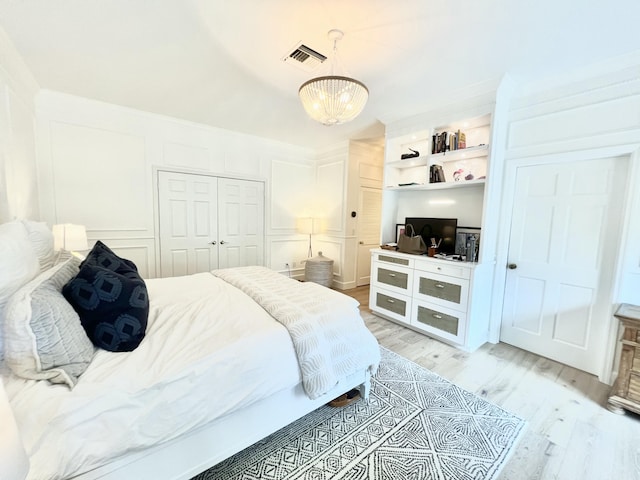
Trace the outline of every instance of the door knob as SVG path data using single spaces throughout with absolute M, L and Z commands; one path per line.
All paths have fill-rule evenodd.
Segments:
M 210 242 L 211 245 L 215 245 L 218 243 L 215 241 Z
M 508 268 L 513 270 L 517 268 L 517 264 L 513 263 L 509 263 L 511 264 L 508 264 Z
M 359 241 L 359 244 L 362 245 L 365 243 L 363 241 Z
M 228 243 L 223 240 L 221 240 L 220 243 L 222 245 Z

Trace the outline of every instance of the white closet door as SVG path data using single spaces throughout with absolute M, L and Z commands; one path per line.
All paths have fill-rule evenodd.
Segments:
M 264 186 L 263 182 L 223 178 L 219 178 L 218 183 L 219 241 L 219 268 L 223 268 L 252 265 L 264 265 Z
M 217 177 L 158 171 L 159 226 L 160 248 L 160 273 L 161 277 L 177 276 L 209 271 L 218 267 L 217 230 L 218 221 L 217 216 Z
M 591 373 L 600 374 L 605 357 L 611 314 L 611 294 L 616 253 L 610 246 L 619 244 L 617 237 L 621 230 L 621 210 L 628 162 L 622 159 L 610 158 L 572 163 L 524 166 L 517 169 L 516 186 L 509 247 L 509 261 L 501 333 L 502 341 Z

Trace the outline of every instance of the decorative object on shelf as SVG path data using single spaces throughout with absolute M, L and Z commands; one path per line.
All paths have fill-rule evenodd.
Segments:
M 405 233 L 405 224 L 396 224 L 396 241 L 395 239 L 396 247 L 399 241 L 400 235 Z
M 77 252 L 80 252 L 89 250 L 86 229 L 83 225 L 68 224 L 57 224 L 53 226 L 52 230 L 54 238 L 54 250 L 59 252 L 59 256 L 65 251 L 83 260 L 84 256 Z
M 430 168 L 430 174 L 429 183 L 437 183 L 446 182 L 446 181 L 443 169 L 441 165 L 431 165 Z
M 314 78 L 302 84 L 299 89 L 299 96 L 305 110 L 311 118 L 325 125 L 333 125 L 345 123 L 354 119 L 361 113 L 368 99 L 369 92 L 366 86 L 361 82 L 350 77 L 334 75 L 335 67 L 338 61 L 337 46 L 337 41 L 343 38 L 344 34 L 341 30 L 332 29 L 328 33 L 329 39 L 333 41 L 333 55 L 330 75 Z
M 398 242 L 398 252 L 421 255 L 428 251 L 422 235 L 417 235 L 412 225 L 407 223 L 404 233 L 400 234 Z
M 305 281 L 317 283 L 326 287 L 331 287 L 333 272 L 333 265 L 334 261 L 328 258 L 323 256 L 321 250 L 316 257 L 308 258 L 305 262 Z
M 470 227 L 462 226 L 457 228 L 455 244 L 455 254 L 460 255 L 466 256 L 467 250 L 467 245 L 472 237 L 475 237 L 475 241 L 476 257 L 479 246 L 480 240 L 480 227 Z
M 427 251 L 427 255 L 430 257 L 434 257 L 438 252 L 438 250 L 442 241 L 441 237 L 436 243 L 436 238 L 431 236 L 430 240 L 430 244 L 428 247 Z
M 1 426 L 0 431 L 0 478 L 20 480 L 26 478 L 29 468 L 29 461 L 26 452 L 22 443 L 12 410 L 5 392 L 1 377 L 0 379 L 0 424 Z
M 472 234 L 467 236 L 467 240 L 465 253 L 465 257 L 466 261 L 471 262 L 475 262 L 477 259 L 477 238 L 476 234 Z
M 412 153 L 405 153 L 401 155 L 401 159 L 403 160 L 406 159 L 419 157 L 419 151 L 408 148 Z
M 462 177 L 464 180 L 469 181 L 474 180 L 475 177 L 474 177 L 473 173 L 469 172 L 465 172 L 465 170 L 461 168 L 458 168 L 453 174 L 454 181 L 460 181 Z

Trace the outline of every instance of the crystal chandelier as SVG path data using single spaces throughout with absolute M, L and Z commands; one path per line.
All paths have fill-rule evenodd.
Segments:
M 337 60 L 337 41 L 343 37 L 343 32 L 339 30 L 330 30 L 328 36 L 334 43 L 331 75 L 314 78 L 302 84 L 299 90 L 299 96 L 305 110 L 311 118 L 325 125 L 332 125 L 341 124 L 352 120 L 360 114 L 368 99 L 368 88 L 361 82 L 350 77 L 333 75 L 333 68 Z

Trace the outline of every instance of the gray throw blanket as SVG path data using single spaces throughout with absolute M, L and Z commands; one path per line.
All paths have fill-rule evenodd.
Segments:
M 359 313 L 357 301 L 343 294 L 314 283 L 293 280 L 264 267 L 255 266 L 216 270 L 211 273 L 244 292 L 260 305 L 275 319 L 285 326 L 289 332 L 299 361 L 305 391 L 312 400 L 334 388 L 340 380 L 360 370 L 367 370 L 372 376 L 376 372 L 380 359 L 379 346 L 374 336 L 368 331 Z

